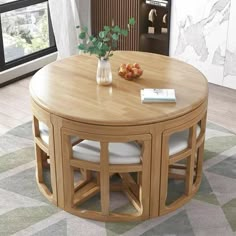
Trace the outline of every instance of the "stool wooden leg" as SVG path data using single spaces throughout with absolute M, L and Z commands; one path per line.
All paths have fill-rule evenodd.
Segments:
M 35 148 L 36 160 L 36 171 L 37 169 L 36 175 L 38 176 L 36 176 L 38 180 L 39 183 L 43 183 L 43 166 L 42 155 L 43 151 L 41 150 L 37 144 L 35 144 Z
M 166 202 L 168 191 L 168 178 L 169 166 L 168 162 L 169 158 L 169 151 L 168 146 L 169 138 L 168 136 L 164 136 L 163 138 L 162 151 L 162 161 L 161 174 L 161 178 L 160 201 L 160 216 L 165 211 L 166 207 Z
M 80 171 L 82 176 L 84 180 L 90 180 L 92 178 L 92 174 L 91 171 L 81 168 Z
M 142 166 L 143 164 L 143 168 L 140 178 L 141 176 L 140 187 L 140 196 L 139 198 L 141 203 L 142 209 L 142 219 L 146 219 L 149 218 L 150 211 L 149 209 L 150 197 L 149 199 L 150 187 L 150 175 L 151 149 L 151 144 L 149 141 L 145 141 L 144 144 L 143 158 L 142 162 L 143 160 Z
M 190 128 L 189 137 L 189 145 L 192 151 L 192 153 L 187 159 L 186 179 L 186 185 L 185 192 L 188 197 L 191 193 L 192 195 L 193 185 L 194 169 L 195 161 L 196 149 L 195 151 L 196 145 L 196 131 L 197 125 L 194 125 L 194 126 Z
M 70 166 L 70 162 L 72 154 L 72 148 L 69 137 L 67 136 L 66 136 L 64 144 L 65 145 L 64 152 L 65 156 L 63 160 L 64 173 L 64 177 L 65 183 L 67 183 L 64 187 L 64 191 L 65 209 L 68 210 L 69 210 L 74 207 L 74 200 L 73 202 L 74 194 L 74 169 Z
M 195 187 L 199 186 L 201 181 L 202 175 L 203 164 L 204 148 L 204 141 L 199 148 L 197 152 L 197 161 L 196 170 L 196 174 Z
M 109 165 L 109 158 L 108 147 L 108 143 L 105 143 L 101 142 L 101 151 L 100 155 L 101 161 L 101 167 L 100 165 L 101 170 L 100 174 L 101 188 L 101 201 L 102 215 L 109 215 L 110 194 L 109 186 L 110 184 Z
M 46 153 L 42 152 L 42 164 L 43 168 L 50 168 L 50 163 L 49 165 L 48 160 L 50 160 L 48 155 Z

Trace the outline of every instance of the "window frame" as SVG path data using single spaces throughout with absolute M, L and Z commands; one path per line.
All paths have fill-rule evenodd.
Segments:
M 56 52 L 57 50 L 55 39 L 52 26 L 49 7 L 48 0 L 18 0 L 4 4 L 0 4 L 0 72 L 4 71 L 6 70 L 31 61 L 47 55 Z M 48 48 L 37 51 L 24 56 L 13 60 L 8 62 L 5 62 L 4 44 L 3 39 L 2 27 L 1 18 L 1 14 L 6 12 L 11 11 L 30 6 L 47 2 L 48 8 L 48 17 L 49 37 L 49 44 L 50 46 Z

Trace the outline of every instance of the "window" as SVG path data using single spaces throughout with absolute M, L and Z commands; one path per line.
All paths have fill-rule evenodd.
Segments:
M 55 41 L 52 29 L 49 11 L 48 2 L 47 0 L 0 0 L 0 72 L 5 70 L 46 55 L 56 51 Z

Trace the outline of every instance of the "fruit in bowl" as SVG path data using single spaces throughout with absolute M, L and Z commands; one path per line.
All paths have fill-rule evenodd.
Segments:
M 118 74 L 122 77 L 127 80 L 132 80 L 136 78 L 139 78 L 143 73 L 143 71 L 138 63 L 131 64 L 129 63 L 127 64 L 121 64 L 119 68 Z

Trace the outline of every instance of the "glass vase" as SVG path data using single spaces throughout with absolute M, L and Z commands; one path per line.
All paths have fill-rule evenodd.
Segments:
M 96 80 L 98 85 L 104 85 L 104 86 L 112 84 L 112 74 L 110 62 L 109 60 L 99 59 L 98 62 L 97 71 Z

